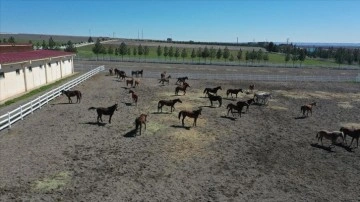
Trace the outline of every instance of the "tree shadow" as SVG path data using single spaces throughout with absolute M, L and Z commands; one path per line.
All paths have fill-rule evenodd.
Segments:
M 171 127 L 176 128 L 183 128 L 187 130 L 190 130 L 191 127 L 189 126 L 175 125 L 171 125 Z
M 95 125 L 100 126 L 104 126 L 108 123 L 94 122 L 87 122 L 83 123 L 79 123 L 82 124 Z
M 137 135 L 137 129 L 134 129 L 130 131 L 123 135 L 125 137 L 136 137 Z
M 320 145 L 317 143 L 314 143 L 310 144 L 311 146 L 317 148 L 322 149 L 329 152 L 335 152 L 331 150 L 333 148 L 330 146 L 324 146 Z
M 228 119 L 234 121 L 238 118 L 226 116 L 220 116 L 221 118 Z

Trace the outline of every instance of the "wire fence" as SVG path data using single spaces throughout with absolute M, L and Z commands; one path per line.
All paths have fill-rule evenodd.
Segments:
M 96 74 L 106 69 L 105 68 L 104 66 L 100 66 L 96 68 L 84 74 L 83 74 L 75 79 L 68 82 L 50 91 L 23 105 L 21 105 L 17 108 L 1 116 L 0 117 L 0 131 L 6 128 L 11 128 L 11 125 L 16 122 L 23 119 L 26 116 L 33 113 L 36 109 L 41 109 L 41 107 L 60 95 L 62 90 L 67 90 L 81 83 Z

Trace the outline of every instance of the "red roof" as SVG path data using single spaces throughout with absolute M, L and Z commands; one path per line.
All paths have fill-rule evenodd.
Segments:
M 54 57 L 71 56 L 76 54 L 74 53 L 61 51 L 49 50 L 33 50 L 35 51 L 19 52 L 1 53 L 0 56 L 0 64 L 14 63 L 18 62 L 22 62 L 31 60 L 35 60 L 49 58 Z

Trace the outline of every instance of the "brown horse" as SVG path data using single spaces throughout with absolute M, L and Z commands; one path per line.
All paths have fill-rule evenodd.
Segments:
M 338 137 L 342 138 L 344 141 L 344 133 L 340 131 L 334 131 L 330 132 L 325 130 L 322 130 L 318 132 L 317 131 L 316 138 L 321 141 L 321 145 L 323 145 L 322 139 L 325 138 L 331 140 L 332 144 L 331 145 L 335 144 Z
M 237 112 L 241 118 L 241 116 L 242 110 L 244 106 L 242 105 L 236 105 L 231 103 L 229 104 L 228 104 L 226 108 L 228 109 L 227 115 L 228 117 L 229 113 L 230 111 L 234 117 L 234 113 L 233 110 L 237 111 Z
M 133 78 L 130 80 L 126 80 L 126 85 L 127 87 L 129 83 L 131 87 L 132 86 L 134 85 L 134 79 Z
M 190 87 L 188 83 L 184 83 L 183 86 L 177 86 L 175 89 L 175 96 L 176 94 L 177 96 L 179 91 L 183 91 L 185 93 L 183 95 L 187 94 L 186 93 L 186 88 L 189 87 Z
M 250 86 L 249 84 L 249 89 L 252 93 L 255 87 L 254 83 L 253 85 L 252 83 Z
M 119 110 L 116 108 L 118 108 L 118 104 L 115 104 L 115 105 L 105 108 L 101 107 L 97 108 L 93 107 L 90 107 L 88 110 L 96 109 L 98 115 L 97 119 L 98 123 L 100 119 L 101 122 L 103 122 L 102 117 L 102 115 L 110 115 L 109 119 L 109 123 L 111 123 L 111 119 L 113 114 L 115 110 Z
M 180 84 L 185 82 L 188 78 L 187 76 L 183 77 L 176 78 L 178 79 L 175 84 L 179 84 L 178 83 Z
M 246 111 L 250 110 L 249 109 L 249 106 L 256 101 L 254 99 L 253 97 L 252 99 L 250 99 L 246 101 L 239 101 L 237 102 L 237 106 L 240 106 L 245 107 L 246 106 L 247 107 Z
M 213 94 L 217 95 L 217 92 L 219 89 L 222 90 L 221 86 L 217 86 L 219 87 L 211 88 L 205 88 L 203 93 L 206 94 L 209 92 L 209 93 L 213 93 Z
M 161 72 L 161 79 L 165 78 L 166 74 L 166 72 L 165 70 L 162 74 Z
M 211 106 L 213 106 L 213 101 L 218 101 L 219 103 L 219 107 L 221 107 L 222 103 L 222 97 L 220 96 L 210 94 L 212 93 L 207 92 L 208 97 L 211 103 Z
M 233 95 L 231 94 L 235 94 L 236 95 L 236 99 L 239 92 L 243 93 L 243 90 L 241 89 L 228 89 L 226 93 L 227 94 L 227 98 L 230 93 L 232 98 L 233 98 Z
M 131 93 L 132 94 L 132 98 L 136 105 L 137 105 L 138 97 L 137 93 L 136 95 L 135 93 L 132 89 L 131 91 L 130 89 L 129 94 Z
M 312 116 L 312 110 L 313 106 L 316 106 L 316 102 L 311 103 L 306 105 L 301 106 L 301 111 L 303 114 L 303 116 L 305 116 L 305 112 L 307 112 L 306 116 L 308 116 L 309 111 L 310 112 Z
M 190 111 L 184 110 L 180 111 L 178 117 L 180 121 L 181 116 L 183 116 L 182 121 L 182 125 L 184 128 L 184 120 L 186 116 L 191 117 L 189 118 L 194 118 L 194 121 L 193 126 L 196 126 L 196 122 L 199 115 L 201 115 L 202 108 L 200 108 L 200 109 L 192 111 Z
M 81 92 L 77 90 L 73 91 L 69 91 L 63 90 L 62 89 L 61 94 L 65 94 L 68 97 L 69 103 L 72 103 L 71 97 L 76 96 L 77 98 L 77 102 L 75 103 L 80 103 L 81 101 L 82 96 Z
M 171 77 L 171 75 L 169 75 L 169 76 L 165 78 L 165 77 L 160 79 L 159 82 L 160 84 L 162 81 L 162 85 L 164 85 L 165 81 L 169 86 L 169 80 Z
M 140 81 L 139 80 L 135 80 L 134 83 L 134 87 L 139 86 Z
M 110 68 L 109 70 L 109 74 L 112 75 L 113 75 L 113 68 Z
M 141 114 L 140 116 L 135 119 L 136 131 L 140 128 L 140 136 L 141 134 L 142 124 L 144 124 L 145 128 L 146 131 L 146 123 L 148 114 Z
M 160 109 L 162 113 L 162 108 L 164 105 L 172 107 L 171 108 L 171 112 L 172 112 L 174 108 L 175 111 L 175 107 L 174 106 L 177 102 L 182 103 L 182 101 L 178 98 L 179 99 L 169 100 L 160 100 L 158 103 L 158 113 Z
M 348 135 L 353 138 L 352 139 L 350 146 L 352 145 L 354 139 L 356 139 L 357 143 L 357 146 L 355 147 L 358 147 L 358 145 L 360 134 L 360 129 L 353 129 L 353 128 L 351 129 L 346 127 L 342 127 L 341 126 L 340 131 L 344 133 L 344 140 L 346 144 L 346 136 Z

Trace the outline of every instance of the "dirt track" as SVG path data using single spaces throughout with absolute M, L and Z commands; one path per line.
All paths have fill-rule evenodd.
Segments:
M 256 83 L 256 90 L 272 92 L 273 98 L 267 106 L 252 105 L 247 113 L 236 119 L 226 116 L 226 105 L 237 101 L 226 98 L 226 88 L 247 88 L 251 82 L 227 81 L 189 80 L 190 88 L 185 96 L 174 96 L 175 80 L 171 80 L 169 85 L 161 86 L 157 79 L 143 78 L 140 85 L 134 89 L 139 96 L 138 106 L 131 105 L 131 99 L 125 84 L 104 72 L 75 88 L 83 92 L 83 101 L 79 104 L 67 104 L 67 98 L 62 96 L 24 120 L 13 125 L 13 129 L 0 132 L 0 154 L 1 160 L 0 171 L 0 201 L 30 200 L 35 201 L 142 201 L 222 201 L 226 200 L 245 201 L 271 200 L 275 201 L 302 200 L 338 201 L 342 200 L 355 201 L 360 199 L 359 184 L 360 165 L 358 148 L 352 150 L 341 145 L 335 146 L 329 152 L 327 147 L 316 145 L 315 132 L 322 129 L 337 130 L 344 125 L 353 125 L 358 126 L 360 101 L 359 84 L 353 83 L 291 83 L 269 82 Z M 108 116 L 103 117 L 105 124 L 97 124 L 96 119 L 96 112 L 87 110 L 90 107 L 105 107 L 113 105 L 115 101 L 119 103 L 119 110 L 114 113 L 111 125 L 107 123 Z M 204 87 L 215 87 L 219 85 L 224 89 L 218 93 L 224 97 L 222 107 L 209 107 L 210 103 L 203 93 Z M 184 124 L 188 127 L 183 128 L 177 116 L 179 111 L 184 109 L 191 110 L 203 106 L 203 112 L 197 122 L 197 127 L 190 127 L 193 120 L 186 118 Z M 149 113 L 146 131 L 140 136 L 134 137 L 134 120 L 140 113 Z M 169 114 L 169 107 L 163 107 L 164 113 L 157 113 L 157 102 L 161 99 L 174 99 L 179 98 L 184 102 L 175 104 L 176 111 Z M 313 115 L 307 118 L 301 118 L 300 105 L 315 101 L 319 104 L 314 109 Z M 241 94 L 237 100 L 245 100 L 252 95 Z M 324 146 L 329 145 L 329 141 L 324 139 Z M 166 71 L 171 75 L 171 68 Z

